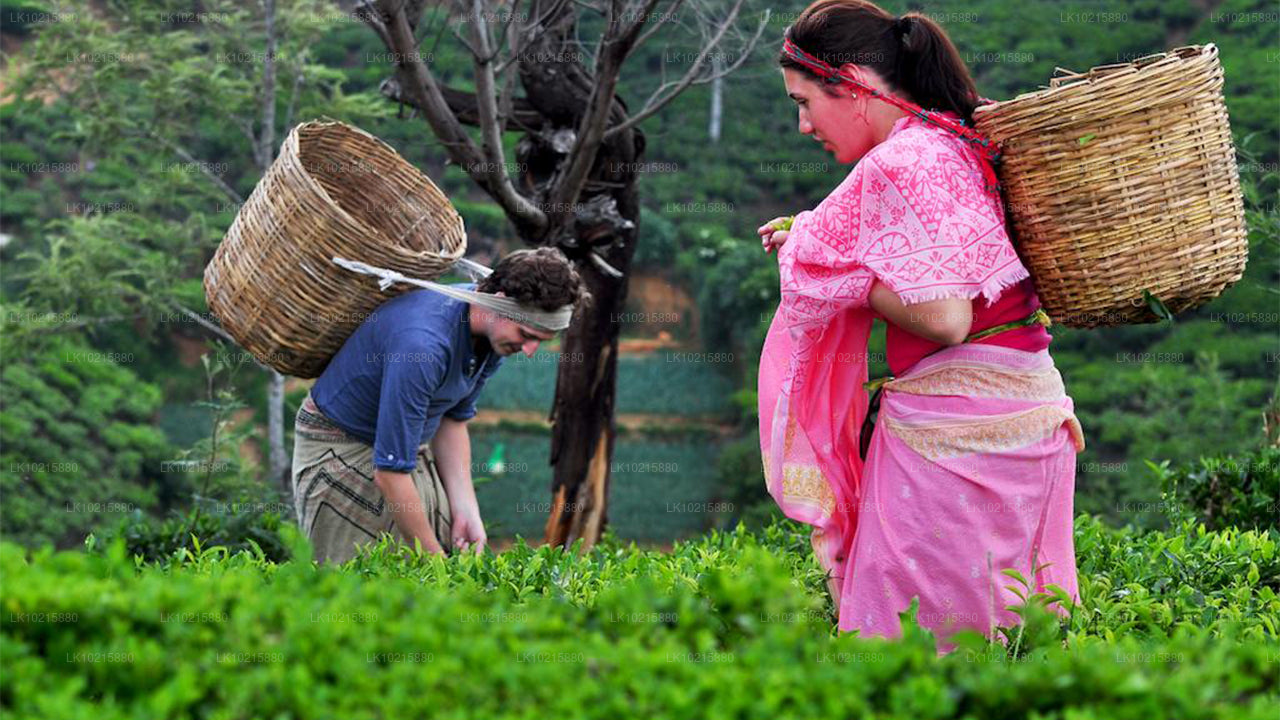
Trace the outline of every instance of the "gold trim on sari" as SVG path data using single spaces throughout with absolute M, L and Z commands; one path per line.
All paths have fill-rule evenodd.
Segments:
M 956 457 L 966 454 L 1000 452 L 1012 450 L 1036 443 L 1050 436 L 1066 422 L 1078 453 L 1085 448 L 1081 426 L 1073 413 L 1059 406 L 1045 405 L 1025 411 L 985 418 L 976 421 L 909 424 L 890 417 L 883 418 L 885 427 L 920 455 L 931 460 Z

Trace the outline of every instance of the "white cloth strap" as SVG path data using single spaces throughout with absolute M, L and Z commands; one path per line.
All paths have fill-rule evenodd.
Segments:
M 402 282 L 429 289 L 465 302 L 483 307 L 528 327 L 547 332 L 557 332 L 568 328 L 573 314 L 573 305 L 566 305 L 554 311 L 547 312 L 535 307 L 529 307 L 509 298 L 488 293 L 481 293 L 431 281 L 410 278 L 392 270 L 376 267 L 360 262 L 334 256 L 331 260 L 341 267 L 354 272 L 380 277 L 379 288 L 385 290 L 396 282 Z M 461 257 L 457 262 L 465 274 L 476 280 L 482 279 L 492 273 L 492 269 Z

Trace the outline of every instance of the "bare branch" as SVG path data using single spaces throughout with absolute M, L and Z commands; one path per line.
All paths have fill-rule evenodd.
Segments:
M 468 40 L 460 34 L 456 28 L 452 27 L 450 29 L 451 34 L 474 56 L 478 59 L 482 58 L 484 54 Z
M 376 3 L 372 0 L 362 0 L 354 7 L 353 14 L 367 24 L 379 37 L 383 42 L 384 46 L 389 48 L 393 45 L 388 28 Z
M 417 45 L 402 7 L 393 0 L 383 0 L 387 4 L 396 5 L 394 12 L 384 12 L 384 16 L 389 16 L 388 33 L 392 43 L 389 48 L 397 58 L 398 73 L 405 84 L 404 88 L 414 100 L 413 104 L 420 109 L 453 162 L 461 166 L 473 180 L 487 191 L 504 209 L 509 216 L 534 229 L 540 231 L 546 227 L 547 218 L 535 204 L 515 191 L 514 186 L 508 181 L 489 177 L 485 170 L 483 154 L 464 130 L 443 96 L 439 85 L 417 51 Z
M 637 49 L 642 45 L 653 35 L 657 32 L 666 24 L 675 18 L 676 13 L 685 0 L 675 0 L 669 11 L 659 16 L 649 29 L 643 32 L 636 41 L 635 46 Z
M 489 25 L 484 15 L 484 0 L 472 0 L 472 35 L 478 52 L 474 58 L 475 83 L 483 152 L 489 163 L 485 173 L 495 185 L 511 184 L 504 167 L 500 120 L 497 109 L 493 61 L 494 55 Z
M 499 124 L 505 129 L 509 118 L 516 112 L 515 83 L 517 75 L 510 66 L 505 66 L 503 70 L 497 71 L 500 79 L 500 87 L 498 91 L 498 109 L 497 116 Z M 519 44 L 517 39 L 519 32 L 512 36 L 513 57 L 517 56 Z M 535 113 L 538 119 L 537 124 L 541 124 L 542 117 L 539 113 Z M 527 123 L 517 123 L 529 128 Z
M 476 126 L 480 123 L 477 98 L 474 93 L 443 86 L 440 90 L 449 108 L 462 124 Z M 545 120 L 524 98 L 516 98 L 509 101 L 511 106 L 503 117 L 503 131 L 508 130 L 512 124 L 524 130 L 539 130 L 545 124 Z M 404 91 L 398 79 L 390 78 L 382 83 L 381 90 L 382 94 L 392 100 L 423 110 L 416 99 Z
M 521 31 L 517 33 L 517 39 L 528 33 L 522 40 L 517 40 L 513 45 L 512 55 L 498 64 L 496 70 L 499 75 L 505 73 L 510 65 L 518 61 L 521 55 L 520 48 L 532 44 L 548 30 L 544 21 L 555 16 L 563 5 L 571 0 L 555 0 L 554 4 L 544 13 L 521 26 Z M 577 4 L 582 5 L 576 0 L 572 0 Z
M 419 101 L 415 105 L 424 112 L 425 117 L 455 163 L 466 166 L 481 160 L 479 150 L 463 130 L 441 95 L 438 83 L 418 52 L 416 43 L 401 8 L 397 7 L 387 27 L 392 44 L 388 46 L 396 60 L 397 70 L 402 72 L 408 82 L 403 87 Z
M 540 27 L 545 25 L 546 21 L 550 18 L 558 16 L 563 6 L 568 0 L 558 0 L 544 13 L 536 18 L 530 23 L 529 27 Z
M 260 145 L 255 131 L 250 120 L 240 116 L 233 116 L 229 118 L 237 127 L 249 142 L 250 148 L 254 158 L 255 165 L 261 168 L 262 164 L 260 156 Z
M 502 33 L 497 42 L 497 48 L 500 48 L 507 44 L 510 35 L 509 31 L 514 21 L 518 14 L 518 10 L 521 0 L 513 0 L 509 13 L 503 23 Z
M 766 26 L 769 18 L 768 10 L 765 14 L 752 37 L 736 60 L 720 72 L 713 72 L 703 75 L 703 67 L 707 56 L 721 41 L 736 17 L 744 0 L 737 0 L 726 21 L 718 27 L 712 39 L 704 47 L 695 59 L 694 63 L 680 80 L 674 83 L 665 83 L 654 91 L 641 109 L 623 122 L 610 128 L 605 134 L 606 139 L 633 127 L 658 111 L 691 85 L 704 84 L 732 73 L 744 63 L 754 49 Z
M 603 129 L 613 102 L 617 80 L 617 73 L 612 71 L 610 60 L 598 60 L 597 67 L 600 71 L 588 102 L 588 108 L 582 119 L 574 140 L 574 144 L 568 155 L 570 159 L 568 167 L 560 177 L 553 191 L 552 208 L 570 208 L 578 197 L 603 140 L 604 133 Z M 603 47 L 600 55 L 602 59 L 612 54 Z M 556 209 L 555 215 L 567 215 L 569 211 Z
M 610 24 L 599 41 L 595 62 L 594 83 L 570 153 L 568 166 L 555 183 L 552 194 L 553 213 L 559 217 L 569 212 L 560 208 L 571 208 L 581 192 L 604 138 L 605 127 L 613 107 L 621 66 L 636 38 L 635 26 L 627 29 L 633 31 L 623 36 L 618 35 L 622 30 L 611 10 Z
M 644 0 L 640 10 L 635 18 L 621 33 L 624 38 L 634 39 L 639 37 L 640 29 L 646 24 L 649 17 L 655 8 L 661 0 Z M 660 22 L 654 25 L 655 29 L 664 23 Z M 676 4 L 678 7 L 680 0 Z
M 603 18 L 607 16 L 607 11 L 605 7 L 600 4 L 584 1 L 586 0 L 572 0 L 573 4 L 584 10 L 588 10 L 597 14 Z
M 623 277 L 623 273 L 610 265 L 594 250 L 587 253 L 592 262 L 603 272 L 615 278 L 619 278 Z
M 198 314 L 179 304 L 173 303 L 172 307 L 199 325 L 206 330 L 227 341 L 236 347 L 240 347 L 239 342 L 218 325 L 210 322 Z M 271 370 L 271 368 L 258 361 L 255 356 L 254 363 L 264 370 Z

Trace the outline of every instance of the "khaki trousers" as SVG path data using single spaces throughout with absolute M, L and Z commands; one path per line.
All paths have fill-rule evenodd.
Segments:
M 358 546 L 377 541 L 384 532 L 410 547 L 414 544 L 395 526 L 391 506 L 374 482 L 373 447 L 349 435 L 319 412 L 309 393 L 296 415 L 292 471 L 294 502 L 299 527 L 312 541 L 317 562 L 343 563 L 356 556 Z M 429 524 L 441 545 L 448 553 L 451 526 L 450 505 L 430 447 L 424 443 L 418 449 L 417 463 L 410 475 Z

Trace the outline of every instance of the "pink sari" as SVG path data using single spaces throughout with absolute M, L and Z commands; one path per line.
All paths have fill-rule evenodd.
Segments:
M 763 347 L 758 384 L 762 457 L 769 491 L 788 517 L 813 526 L 812 543 L 819 563 L 837 580 L 840 630 L 891 637 L 901 634 L 898 614 L 919 596 L 919 621 L 943 637 L 964 626 L 991 634 L 994 626 L 1017 620 L 1003 607 L 1015 601 L 1000 570 L 1015 567 L 1039 589 L 1052 582 L 1076 597 L 1075 568 L 1071 529 L 1075 454 L 1084 447 L 1080 428 L 1050 355 L 987 345 L 950 346 L 918 362 L 904 376 L 886 384 L 877 427 L 864 465 L 858 456 L 858 436 L 867 408 L 867 343 L 873 316 L 866 299 L 877 278 L 909 304 L 950 297 L 983 297 L 989 306 L 1004 290 L 1028 276 L 1005 231 L 1000 199 L 983 191 L 981 158 L 967 143 L 907 115 L 817 208 L 798 214 L 788 241 L 779 251 L 782 299 Z M 1031 558 L 1050 567 L 1034 574 Z

